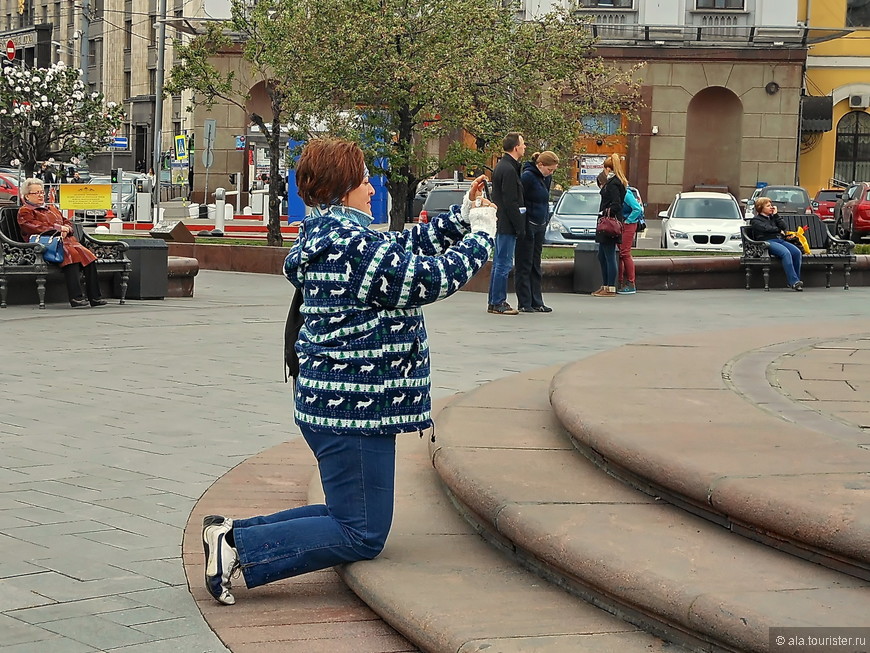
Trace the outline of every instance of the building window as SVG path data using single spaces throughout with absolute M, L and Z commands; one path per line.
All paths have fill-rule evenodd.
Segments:
M 836 179 L 847 181 L 870 179 L 870 114 L 863 111 L 853 111 L 843 116 L 840 120 L 837 127 L 836 155 L 834 175 Z
M 128 98 L 132 97 L 132 73 L 128 71 L 124 73 L 124 97 Z
M 153 69 L 149 69 L 149 94 L 154 95 L 156 94 L 156 71 Z
M 744 10 L 744 0 L 697 0 L 696 5 L 696 10 Z
M 619 114 L 599 114 L 595 115 L 586 116 L 582 118 L 583 131 L 588 134 L 603 135 L 613 135 L 619 132 L 621 121 Z
M 124 40 L 125 45 L 124 46 L 125 50 L 131 50 L 132 46 L 132 19 L 126 19 L 124 25 Z
M 579 0 L 579 8 L 623 9 L 633 9 L 633 0 Z
M 157 15 L 152 13 L 149 17 L 149 28 L 150 46 L 156 47 L 157 43 L 157 31 L 154 26 L 157 20 Z
M 847 0 L 846 23 L 846 27 L 866 27 L 870 26 L 870 0 Z

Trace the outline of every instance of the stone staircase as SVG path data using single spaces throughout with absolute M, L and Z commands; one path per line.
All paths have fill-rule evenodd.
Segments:
M 814 348 L 860 390 L 870 378 L 870 337 L 850 334 L 857 324 L 844 323 L 836 335 L 828 327 L 773 334 L 760 329 L 703 335 L 621 347 L 569 365 L 501 379 L 454 398 L 438 413 L 436 442 L 400 439 L 395 528 L 381 557 L 339 570 L 344 580 L 374 611 L 423 651 L 460 652 L 654 651 L 677 647 L 695 651 L 772 651 L 770 628 L 867 626 L 870 608 L 870 432 L 784 396 L 783 387 L 791 376 L 788 361 L 799 352 Z

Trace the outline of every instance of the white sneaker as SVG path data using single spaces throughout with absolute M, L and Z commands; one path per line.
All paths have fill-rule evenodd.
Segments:
M 231 587 L 231 577 L 240 566 L 237 550 L 226 542 L 226 536 L 232 529 L 232 519 L 224 519 L 217 523 L 216 516 L 205 517 L 202 537 L 206 559 L 205 574 L 205 585 L 210 594 L 219 602 L 226 605 L 232 605 L 236 602 L 230 591 Z

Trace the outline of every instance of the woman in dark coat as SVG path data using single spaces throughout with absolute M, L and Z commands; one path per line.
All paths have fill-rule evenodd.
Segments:
M 606 158 L 603 164 L 606 180 L 600 190 L 601 198 L 599 214 L 607 212 L 620 221 L 624 221 L 623 210 L 623 203 L 626 195 L 627 181 L 619 155 L 615 154 Z M 620 239 L 607 236 L 597 231 L 594 239 L 599 244 L 598 257 L 602 272 L 603 285 L 591 295 L 598 297 L 616 297 L 616 281 L 618 269 L 617 260 L 617 249 Z
M 787 280 L 788 287 L 796 291 L 802 291 L 803 283 L 800 279 L 802 252 L 798 247 L 783 239 L 787 228 L 783 220 L 777 213 L 777 209 L 768 197 L 758 197 L 754 204 L 755 215 L 750 223 L 754 239 L 767 241 L 770 255 L 780 258 Z
M 71 307 L 104 306 L 107 302 L 101 296 L 98 280 L 96 258 L 93 253 L 78 241 L 72 234 L 73 227 L 72 222 L 53 206 L 45 204 L 45 194 L 43 182 L 35 177 L 24 181 L 21 188 L 22 205 L 18 211 L 17 218 L 22 235 L 26 239 L 33 235 L 38 235 L 48 232 L 56 232 L 63 237 L 64 259 L 60 264 L 65 277 Z M 86 279 L 87 298 L 85 298 L 81 284 L 82 270 Z
M 544 237 L 549 219 L 549 199 L 552 176 L 559 163 L 559 157 L 551 151 L 533 153 L 531 161 L 525 164 L 521 177 L 525 207 L 525 234 L 517 238 L 515 249 L 515 285 L 518 302 L 518 311 L 528 313 L 540 312 L 547 313 L 553 310 L 544 304 L 541 287 L 542 274 L 541 269 L 541 260 Z

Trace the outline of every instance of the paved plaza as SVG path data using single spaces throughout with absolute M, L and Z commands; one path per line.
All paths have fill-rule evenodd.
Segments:
M 283 328 L 292 286 L 280 276 L 201 271 L 193 298 L 145 301 L 74 311 L 58 303 L 41 312 L 32 306 L 13 306 L 0 311 L 2 342 L 0 428 L 0 648 L 5 652 L 72 653 L 98 651 L 203 653 L 227 651 L 203 619 L 187 587 L 181 560 L 182 530 L 198 498 L 226 472 L 247 458 L 297 436 L 282 370 Z M 745 290 L 646 292 L 610 299 L 564 294 L 545 297 L 555 312 L 507 317 L 486 314 L 484 295 L 466 292 L 426 309 L 433 366 L 433 394 L 436 400 L 513 373 L 568 362 L 636 340 L 749 326 L 822 323 L 857 318 L 870 320 L 870 288 L 838 289 L 809 288 L 805 292 Z

